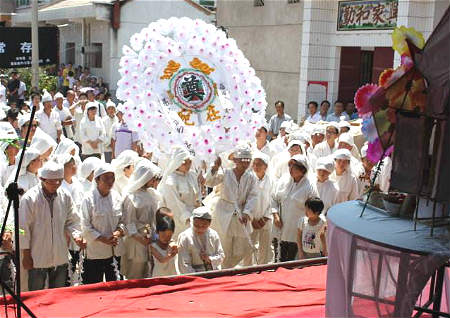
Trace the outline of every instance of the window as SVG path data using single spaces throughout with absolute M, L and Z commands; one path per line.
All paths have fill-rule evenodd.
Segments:
M 75 43 L 73 42 L 68 42 L 66 43 L 65 54 L 65 62 L 67 63 L 72 62 L 70 63 L 75 63 Z
M 16 0 L 16 7 L 20 7 L 31 6 L 31 0 Z M 38 0 L 38 5 L 51 2 L 53 0 Z
M 254 4 L 255 8 L 257 6 L 264 6 L 264 0 L 254 0 Z
M 289 5 L 290 4 L 294 3 L 298 3 L 301 1 L 299 0 L 288 0 Z
M 91 44 L 87 53 L 87 58 L 88 66 L 92 68 L 102 68 L 102 43 L 91 43 Z

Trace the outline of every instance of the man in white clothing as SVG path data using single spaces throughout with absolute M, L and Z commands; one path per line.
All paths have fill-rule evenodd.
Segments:
M 53 138 L 56 142 L 60 142 L 60 137 L 62 133 L 62 129 L 61 122 L 60 118 L 57 113 L 52 111 L 53 106 L 52 104 L 53 100 L 50 94 L 45 93 L 42 98 L 43 109 L 39 110 L 36 114 L 36 118 L 39 122 L 39 127 L 46 133 Z
M 23 268 L 29 271 L 29 291 L 44 289 L 47 278 L 49 288 L 64 287 L 67 279 L 68 249 L 66 238 L 66 233 L 70 233 L 77 244 L 82 244 L 80 229 L 80 220 L 75 210 L 74 203 L 69 194 L 60 188 L 64 173 L 64 169 L 61 165 L 54 162 L 48 162 L 39 171 L 40 183 L 31 189 L 22 197 L 20 207 L 20 226 L 23 231 L 21 238 L 21 245 L 23 257 Z
M 324 141 L 326 132 L 325 127 L 326 126 L 319 125 L 315 125 L 311 133 L 311 142 L 312 140 L 311 148 L 314 150 L 316 146 L 317 145 Z
M 269 156 L 261 152 L 255 152 L 253 155 L 253 161 L 252 168 L 256 178 L 256 185 L 258 192 L 258 198 L 252 216 L 252 225 L 253 231 L 251 235 L 251 239 L 254 246 L 253 253 L 255 259 L 252 261 L 252 255 L 248 255 L 244 260 L 244 265 L 249 266 L 256 264 L 268 264 L 273 257 L 272 252 L 270 247 L 272 227 L 272 209 L 271 209 L 273 185 L 272 178 L 267 172 L 268 167 L 270 160 Z
M 115 103 L 110 100 L 108 100 L 106 104 L 106 110 L 107 114 L 108 115 L 103 118 L 102 117 L 104 128 L 105 126 L 106 141 L 104 146 L 104 150 L 105 160 L 107 163 L 111 163 L 112 157 L 112 150 L 111 146 L 112 134 L 112 128 L 114 124 L 118 123 L 118 119 L 116 115 L 116 107 Z
M 206 174 L 206 185 L 210 187 L 215 187 L 218 192 L 219 200 L 215 208 L 214 214 L 217 222 L 217 228 L 225 253 L 224 268 L 231 268 L 235 266 L 246 256 L 252 252 L 252 246 L 250 238 L 251 230 L 250 221 L 257 199 L 257 195 L 256 178 L 249 168 L 252 156 L 251 151 L 248 147 L 241 146 L 234 153 L 233 160 L 236 168 L 228 169 L 221 168 L 221 158 L 217 159 L 214 165 Z
M 110 164 L 104 164 L 95 170 L 94 177 L 96 184 L 87 194 L 82 203 L 82 210 L 81 227 L 83 232 L 83 236 L 87 242 L 86 258 L 84 264 L 83 283 L 88 284 L 102 282 L 104 275 L 107 282 L 120 279 L 119 269 L 120 260 L 113 256 L 120 256 L 121 238 L 125 232 L 125 227 L 122 212 L 122 199 L 118 193 L 112 190 L 115 179 L 113 169 Z
M 220 240 L 219 236 L 216 231 L 210 228 L 212 216 L 208 208 L 204 206 L 193 210 L 192 217 L 192 226 L 181 233 L 180 233 L 178 241 L 178 267 L 181 274 L 207 271 L 221 269 L 221 264 L 225 257 Z
M 314 152 L 313 150 L 314 155 L 318 158 L 328 156 L 332 154 L 333 152 L 337 150 L 337 139 L 339 135 L 339 127 L 337 123 L 335 122 L 330 122 L 326 127 L 326 129 L 325 140 L 319 144 L 314 147 Z
M 67 107 L 63 106 L 64 102 L 64 96 L 59 92 L 55 94 L 54 99 L 56 103 L 56 107 L 52 110 L 59 115 L 60 120 L 63 131 L 63 134 L 68 138 L 73 139 L 74 134 L 73 131 L 73 125 L 74 121 L 72 120 L 72 116 L 69 109 Z

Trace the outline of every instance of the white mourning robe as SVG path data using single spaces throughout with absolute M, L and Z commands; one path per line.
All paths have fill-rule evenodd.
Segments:
M 81 224 L 82 234 L 87 242 L 87 248 L 86 250 L 88 259 L 106 259 L 113 256 L 113 251 L 116 256 L 120 256 L 122 251 L 122 242 L 120 239 L 118 245 L 114 248 L 97 240 L 101 236 L 110 237 L 117 228 L 125 229 L 122 212 L 122 198 L 117 192 L 113 190 L 105 197 L 101 195 L 96 187 L 92 187 L 92 189 L 86 194 L 81 207 L 82 213 Z
M 54 267 L 68 263 L 68 248 L 65 233 L 68 232 L 74 237 L 80 237 L 80 220 L 75 210 L 75 206 L 69 194 L 64 190 L 59 187 L 53 202 L 53 212 L 50 208 L 49 201 L 45 198 L 41 184 L 38 184 L 22 196 L 19 213 L 20 217 L 20 228 L 24 231 L 20 238 L 21 249 L 30 249 L 34 268 L 49 268 Z
M 323 181 L 325 182 L 319 182 L 317 179 L 315 184 L 319 194 L 319 198 L 323 201 L 324 205 L 324 208 L 322 212 L 325 216 L 331 206 L 332 207 L 335 203 L 336 205 L 336 201 L 338 190 L 338 188 L 334 181 L 329 180 Z
M 85 155 L 103 153 L 103 145 L 106 141 L 106 135 L 102 120 L 99 117 L 95 116 L 95 120 L 91 121 L 86 115 L 81 121 L 79 128 L 79 134 L 80 142 L 82 146 L 82 154 Z M 96 149 L 92 148 L 86 141 L 94 141 L 98 139 L 101 140 Z
M 349 168 L 341 176 L 337 176 L 335 171 L 330 177 L 331 180 L 335 181 L 338 188 L 338 192 L 336 198 L 336 204 L 339 203 L 351 200 L 356 200 L 359 196 L 359 189 L 357 177 L 356 177 Z
M 245 225 L 239 222 L 239 218 L 246 213 L 251 219 L 258 196 L 256 184 L 256 179 L 252 171 L 249 169 L 242 175 L 238 183 L 233 169 L 220 169 L 213 175 L 210 169 L 206 175 L 206 185 L 210 187 L 215 187 L 216 194 L 218 198 L 213 210 L 213 221 L 220 236 L 225 255 L 224 268 L 235 267 L 241 260 L 251 252 L 251 246 L 250 235 L 252 231 L 250 221 Z
M 202 251 L 208 255 L 211 261 L 212 269 L 215 270 L 221 269 L 221 265 L 225 256 L 218 233 L 210 228 L 202 235 L 195 234 L 192 228 L 189 228 L 181 233 L 180 234 L 178 240 L 178 267 L 181 274 L 191 273 L 205 271 L 207 270 L 200 256 Z
M 316 145 L 313 152 L 316 157 L 319 158 L 328 156 L 334 153 L 338 148 L 337 149 L 338 143 L 337 145 L 337 140 L 335 141 L 335 145 L 332 149 L 329 145 L 325 139 L 324 141 Z
M 281 231 L 281 241 L 293 242 L 297 242 L 297 226 L 299 219 L 305 216 L 305 203 L 308 198 L 319 195 L 315 187 L 305 175 L 297 184 L 290 175 L 286 175 L 277 183 L 272 203 L 272 212 L 279 214 L 283 224 Z
M 174 239 L 180 233 L 190 226 L 186 223 L 190 218 L 194 209 L 200 205 L 201 199 L 201 193 L 195 172 L 190 171 L 186 174 L 177 171 L 173 171 L 167 178 L 164 184 L 160 184 L 160 192 L 164 200 L 165 206 L 170 209 L 174 215 L 175 227 Z
M 144 189 L 138 189 L 137 191 L 127 194 L 123 203 L 123 218 L 127 231 L 127 235 L 124 241 L 124 253 L 121 260 L 121 272 L 128 278 L 144 278 L 148 272 L 147 262 L 150 256 L 148 246 L 145 246 L 136 240 L 133 236 L 152 237 L 155 230 L 155 218 L 156 212 L 161 203 L 152 193 Z
M 258 194 L 257 199 L 253 213 L 252 220 L 258 220 L 264 218 L 270 219 L 266 223 L 262 229 L 252 229 L 251 238 L 255 251 L 257 264 L 267 264 L 272 259 L 271 242 L 272 222 L 273 218 L 272 213 L 272 195 L 274 182 L 272 180 L 271 176 L 266 173 L 264 177 L 260 180 L 255 174 L 256 184 Z M 249 266 L 254 264 L 252 255 L 248 255 L 244 260 L 244 265 Z

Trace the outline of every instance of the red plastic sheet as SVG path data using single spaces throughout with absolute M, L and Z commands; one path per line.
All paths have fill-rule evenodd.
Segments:
M 232 276 L 209 279 L 185 276 L 169 278 L 123 281 L 23 293 L 23 300 L 38 317 L 161 317 L 219 317 L 228 316 L 251 317 L 324 317 L 325 306 L 326 266 L 314 266 L 301 269 L 288 270 L 281 268 L 274 272 L 265 272 L 240 276 Z M 12 305 L 8 305 L 10 317 L 14 317 Z M 29 317 L 24 311 L 22 317 Z

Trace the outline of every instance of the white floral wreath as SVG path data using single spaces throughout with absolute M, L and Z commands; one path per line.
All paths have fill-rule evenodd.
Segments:
M 265 92 L 254 70 L 233 39 L 227 38 L 226 34 L 212 25 L 200 20 L 192 20 L 188 18 L 171 18 L 158 20 L 130 38 L 130 47 L 124 45 L 119 71 L 122 77 L 118 82 L 117 97 L 124 101 L 124 117 L 129 127 L 137 131 L 146 150 L 158 154 L 159 152 L 170 153 L 173 146 L 185 146 L 198 157 L 211 159 L 217 153 L 234 147 L 239 143 L 251 141 L 255 132 L 265 121 L 265 111 L 266 105 Z

